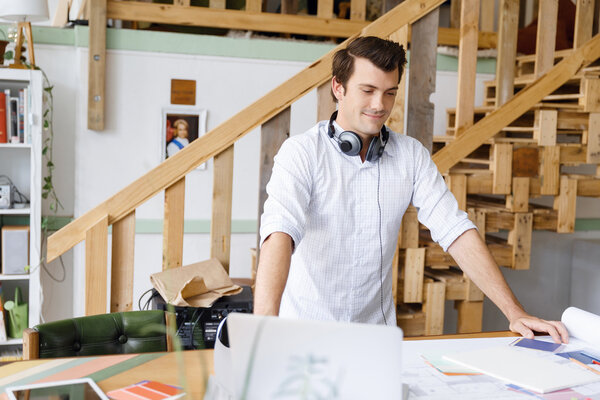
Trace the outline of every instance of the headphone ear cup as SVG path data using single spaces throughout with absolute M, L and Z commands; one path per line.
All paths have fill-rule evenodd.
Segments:
M 360 138 L 356 133 L 349 131 L 345 131 L 339 134 L 339 140 L 338 144 L 342 152 L 350 156 L 354 156 L 359 154 L 362 148 L 362 142 Z

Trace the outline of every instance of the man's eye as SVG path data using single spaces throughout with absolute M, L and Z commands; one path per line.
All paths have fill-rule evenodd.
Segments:
M 387 92 L 387 95 L 394 96 L 396 96 L 397 93 L 395 92 Z
M 371 93 L 374 91 L 367 89 L 363 89 L 363 92 L 366 93 Z

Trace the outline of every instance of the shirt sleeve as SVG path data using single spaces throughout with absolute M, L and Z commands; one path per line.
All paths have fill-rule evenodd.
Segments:
M 430 229 L 432 239 L 436 242 L 446 251 L 450 246 L 461 234 L 470 229 L 476 229 L 475 225 L 469 220 L 467 214 L 458 208 L 458 204 L 454 196 L 449 189 L 428 152 L 419 142 L 415 140 L 415 163 L 413 193 L 412 203 L 418 210 L 418 220 Z
M 292 138 L 285 141 L 274 159 L 274 164 L 271 177 L 266 189 L 268 196 L 264 206 L 264 211 L 261 218 L 260 237 L 260 247 L 269 235 L 275 232 L 282 232 L 290 235 L 294 243 L 294 252 L 304 235 L 306 220 L 306 213 L 310 202 L 312 182 L 312 172 L 311 160 L 315 157 L 309 157 L 306 148 Z

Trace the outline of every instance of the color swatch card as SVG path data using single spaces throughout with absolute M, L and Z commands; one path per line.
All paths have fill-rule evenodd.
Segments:
M 136 384 L 109 392 L 107 394 L 112 400 L 156 400 L 177 399 L 183 397 L 185 394 L 180 387 L 173 386 L 154 381 L 142 381 Z
M 521 347 L 543 351 L 554 352 L 563 345 L 557 343 L 525 338 L 519 338 L 510 344 L 513 346 Z

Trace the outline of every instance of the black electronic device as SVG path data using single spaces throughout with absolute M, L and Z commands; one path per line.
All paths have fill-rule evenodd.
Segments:
M 251 288 L 248 286 L 242 286 L 242 292 L 236 295 L 220 297 L 210 308 L 202 308 L 173 306 L 176 317 L 177 333 L 182 343 L 183 348 L 187 350 L 192 349 L 214 348 L 217 330 L 222 319 L 232 312 L 252 313 L 253 309 L 253 297 Z M 153 288 L 152 295 L 152 309 L 167 310 L 167 305 L 163 299 L 157 291 Z

